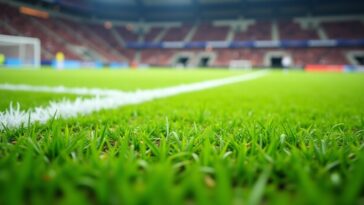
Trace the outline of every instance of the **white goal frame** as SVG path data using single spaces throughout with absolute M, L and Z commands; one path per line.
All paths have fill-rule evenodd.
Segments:
M 229 63 L 229 68 L 232 69 L 251 69 L 252 67 L 251 61 L 247 60 L 246 60 L 240 59 L 242 60 L 231 60 Z
M 37 38 L 17 36 L 5 35 L 1 35 L 0 33 L 0 53 L 4 54 L 6 58 L 10 55 L 11 52 L 12 57 L 18 58 L 22 62 L 22 66 L 32 67 L 37 68 L 39 68 L 41 64 L 41 43 L 39 39 Z

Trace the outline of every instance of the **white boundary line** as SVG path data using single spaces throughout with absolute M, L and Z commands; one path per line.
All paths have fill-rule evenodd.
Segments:
M 16 85 L 4 84 L 0 85 L 0 89 L 7 90 L 18 90 L 39 92 L 68 93 L 82 95 L 94 95 L 95 97 L 86 99 L 78 96 L 75 101 L 65 100 L 57 102 L 51 102 L 47 107 L 38 107 L 25 111 L 20 110 L 19 104 L 16 108 L 12 106 L 4 112 L 0 112 L 0 130 L 7 128 L 16 128 L 37 122 L 43 124 L 54 118 L 56 119 L 61 118 L 65 119 L 89 114 L 104 109 L 114 109 L 125 105 L 138 104 L 155 99 L 167 97 L 189 92 L 192 92 L 217 87 L 229 84 L 256 79 L 262 77 L 268 73 L 268 70 L 263 70 L 238 76 L 200 82 L 158 89 L 145 90 L 141 90 L 133 92 L 125 92 L 114 90 L 75 88 L 56 87 L 21 85 Z
M 0 84 L 0 90 L 18 91 L 37 92 L 54 93 L 61 94 L 65 94 L 86 95 L 103 96 L 110 95 L 117 95 L 125 93 L 119 90 L 104 89 L 92 88 L 69 88 L 62 86 L 50 87 L 52 86 L 37 86 L 33 85 L 17 84 L 10 84 L 6 83 L 4 84 Z

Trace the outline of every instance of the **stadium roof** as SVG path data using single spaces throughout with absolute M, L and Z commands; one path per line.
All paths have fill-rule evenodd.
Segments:
M 145 21 L 162 20 L 179 20 L 230 19 L 242 17 L 247 18 L 280 18 L 311 15 L 325 15 L 364 14 L 364 0 L 12 0 L 15 1 L 20 1 L 46 7 L 55 8 L 61 11 L 77 15 L 83 15 L 89 17 L 108 19 L 129 20 L 135 20 L 144 19 Z

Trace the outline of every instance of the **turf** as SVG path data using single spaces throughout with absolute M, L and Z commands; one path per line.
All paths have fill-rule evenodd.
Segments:
M 222 70 L 214 70 L 214 72 L 208 69 L 198 70 L 176 70 L 164 69 L 142 70 L 132 70 L 128 69 L 122 70 L 111 69 L 89 70 L 68 70 L 60 71 L 48 69 L 42 70 L 18 70 L 0 69 L 0 83 L 24 84 L 37 85 L 57 86 L 61 85 L 69 87 L 80 87 L 114 89 L 129 90 L 133 90 L 151 88 L 158 88 L 172 85 L 188 83 L 217 78 L 232 76 L 238 74 L 244 73 L 243 71 L 235 70 L 226 71 Z
M 61 94 L 41 93 L 33 92 L 19 91 L 13 92 L 15 91 L 0 90 L 0 111 L 4 111 L 10 107 L 11 106 L 14 108 L 18 106 L 19 105 L 21 109 L 31 109 L 35 107 L 48 105 L 50 101 L 57 101 L 65 99 L 75 99 L 76 97 L 75 95 L 67 94 Z
M 70 70 L 60 71 L 48 69 L 41 70 L 25 69 L 0 69 L 0 83 L 36 85 L 37 86 L 55 86 L 78 87 L 92 88 L 113 89 L 119 89 L 125 91 L 133 91 L 141 89 L 149 89 L 189 83 L 231 76 L 244 73 L 244 71 L 232 71 L 214 70 L 214 73 L 209 70 L 188 70 L 190 71 L 177 70 L 171 71 L 166 69 L 146 70 L 131 70 L 127 69 L 123 70 Z M 34 95 L 34 92 L 17 92 L 0 90 L 0 111 L 4 111 L 10 107 L 10 102 L 14 106 L 19 103 L 22 109 L 29 109 L 38 106 L 45 106 L 51 101 L 60 100 L 64 98 L 70 99 L 74 99 L 75 95 L 63 94 L 56 94 L 38 93 Z
M 6 130 L 0 133 L 0 204 L 217 204 L 362 204 L 364 196 L 364 152 L 364 74 L 309 73 L 297 72 L 272 72 L 263 78 L 193 93 L 186 94 L 113 110 L 106 110 L 75 119 L 52 121 L 45 125 L 36 125 L 15 130 Z M 160 87 L 175 83 L 202 80 L 199 73 L 178 71 L 182 74 L 177 76 L 172 71 L 163 71 L 170 79 L 161 82 Z M 153 70 L 137 72 L 143 82 L 135 81 L 133 77 L 125 78 L 126 88 L 157 87 L 158 81 L 149 78 Z M 68 85 L 96 87 L 98 82 L 74 82 Z M 228 72 L 202 71 L 220 77 L 235 74 Z M 109 82 L 111 87 L 119 87 L 114 78 Z M 109 75 L 108 71 L 98 73 L 99 77 Z M 54 75 L 47 72 L 37 75 Z M 64 76 L 64 82 L 72 82 Z M 106 80 L 103 86 L 108 87 Z

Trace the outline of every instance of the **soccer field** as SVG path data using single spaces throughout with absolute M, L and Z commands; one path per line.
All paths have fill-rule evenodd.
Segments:
M 357 73 L 317 73 L 269 71 L 256 78 L 204 89 L 157 98 L 134 104 L 127 104 L 65 119 L 52 118 L 44 124 L 36 122 L 18 127 L 5 127 L 0 132 L 0 204 L 203 204 L 364 204 L 364 75 Z M 157 90 L 183 85 L 247 75 L 253 75 L 256 71 L 202 70 L 84 70 L 66 71 L 44 70 L 2 70 L 0 74 L 0 85 L 26 85 L 35 89 L 31 91 L 0 89 L 0 122 L 9 111 L 10 102 L 19 103 L 21 110 L 32 110 L 47 107 L 50 102 L 71 101 L 80 98 L 79 94 L 52 92 L 52 88 L 59 86 L 70 88 L 94 88 L 132 93 L 142 90 Z M 39 86 L 48 86 L 49 91 L 39 93 Z M 95 96 L 84 94 L 81 98 L 91 99 Z

